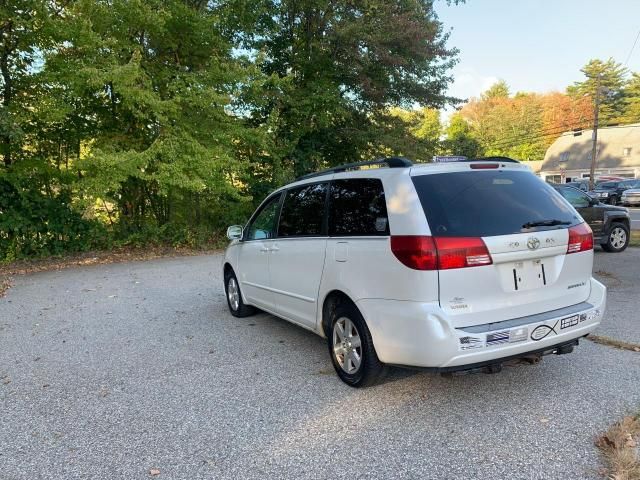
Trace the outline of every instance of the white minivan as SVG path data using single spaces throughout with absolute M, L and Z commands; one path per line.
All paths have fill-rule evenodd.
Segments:
M 228 227 L 229 244 L 224 261 L 225 290 L 231 314 L 243 318 L 259 308 L 326 337 L 332 362 L 339 377 L 347 384 L 356 387 L 373 384 L 387 365 L 417 367 L 445 373 L 460 371 L 499 371 L 504 361 L 520 358 L 537 359 L 546 353 L 567 354 L 600 323 L 605 308 L 606 288 L 592 277 L 593 237 L 589 227 L 565 199 L 521 163 L 504 157 L 415 165 L 405 158 L 391 157 L 383 160 L 346 165 L 303 177 L 273 192 L 262 203 L 245 226 Z

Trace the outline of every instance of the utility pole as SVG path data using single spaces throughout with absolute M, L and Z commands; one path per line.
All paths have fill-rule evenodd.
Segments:
M 594 119 L 592 135 L 592 151 L 589 182 L 589 191 L 593 190 L 595 185 L 595 170 L 596 166 L 597 144 L 597 138 L 599 117 L 600 99 L 600 91 L 601 89 L 600 84 L 601 74 L 598 74 L 596 78 L 596 89 L 594 107 Z

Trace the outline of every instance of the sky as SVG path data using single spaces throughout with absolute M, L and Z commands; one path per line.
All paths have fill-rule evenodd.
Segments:
M 460 98 L 476 97 L 499 79 L 504 79 L 512 91 L 545 92 L 553 90 L 564 91 L 567 86 L 584 78 L 580 70 L 591 58 L 607 59 L 611 57 L 624 65 L 640 28 L 640 0 L 467 0 L 463 4 L 447 6 L 444 0 L 435 3 L 435 9 L 446 30 L 452 30 L 448 45 L 460 49 L 459 62 L 453 69 L 454 82 L 447 93 Z M 640 72 L 640 40 L 638 40 L 627 66 L 630 70 Z

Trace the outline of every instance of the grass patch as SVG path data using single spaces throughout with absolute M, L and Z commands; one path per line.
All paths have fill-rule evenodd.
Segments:
M 631 351 L 636 352 L 640 352 L 640 344 L 630 343 L 604 336 L 591 334 L 586 337 L 589 341 L 607 346 L 613 347 L 618 349 Z
M 631 236 L 629 245 L 635 247 L 640 247 L 640 230 L 632 230 L 631 232 Z
M 640 414 L 633 416 L 627 416 L 619 422 L 614 425 L 596 440 L 596 444 L 604 458 L 606 463 L 606 478 L 614 480 L 640 480 L 640 456 L 638 447 L 638 443 L 640 435 Z

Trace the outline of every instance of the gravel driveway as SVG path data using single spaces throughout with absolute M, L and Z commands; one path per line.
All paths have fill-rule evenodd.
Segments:
M 593 443 L 594 435 L 624 414 L 640 407 L 640 353 L 618 350 L 584 341 L 573 355 L 547 357 L 540 365 L 507 368 L 500 374 L 444 378 L 431 374 L 394 370 L 383 385 L 362 391 L 345 387 L 334 375 L 323 339 L 264 313 L 241 320 L 228 315 L 221 290 L 221 256 L 214 255 L 80 268 L 20 276 L 0 304 L 0 476 L 3 480 L 32 479 L 150 479 L 150 468 L 159 470 L 158 479 L 373 478 L 579 479 L 598 478 L 599 458 Z M 637 293 L 639 249 L 616 255 L 598 254 L 596 269 L 628 268 Z M 639 299 L 621 291 L 606 322 L 638 321 Z M 602 329 L 616 333 L 613 325 Z

